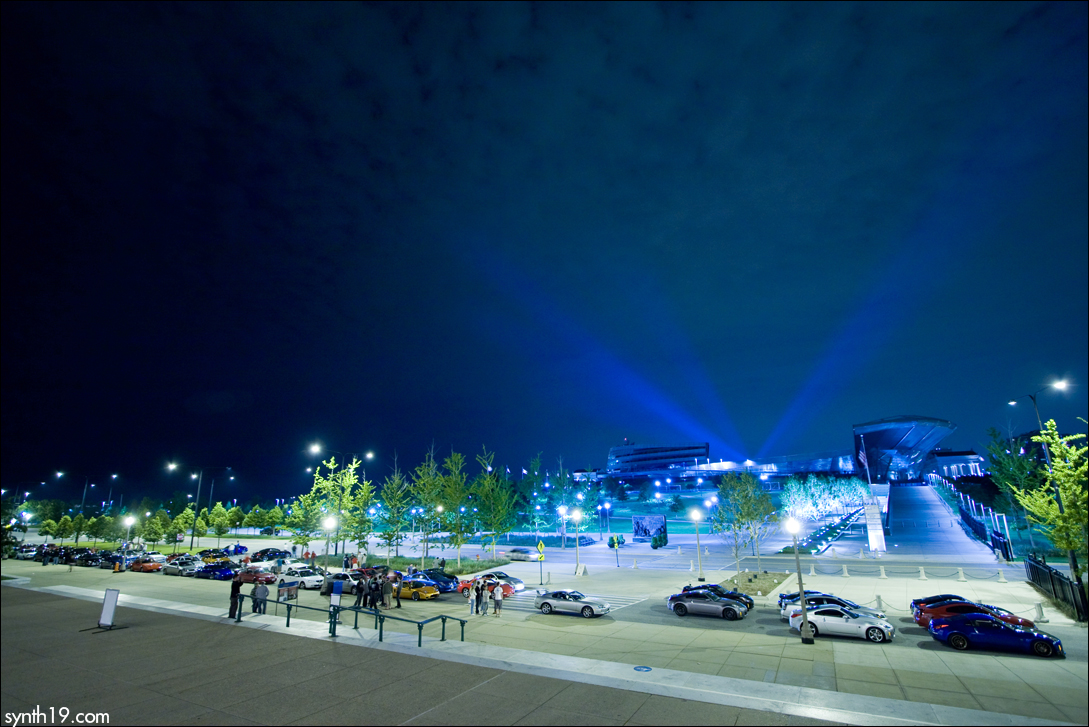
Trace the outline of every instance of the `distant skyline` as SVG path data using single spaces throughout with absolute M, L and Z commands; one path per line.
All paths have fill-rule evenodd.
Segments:
M 742 4 L 329 4 L 3 4 L 3 481 L 11 490 L 60 470 L 101 479 L 112 473 L 165 495 L 176 488 L 164 465 L 234 467 L 234 497 L 284 497 L 306 489 L 311 442 L 346 452 L 374 451 L 367 475 L 381 482 L 397 455 L 403 470 L 416 466 L 432 443 L 440 456 L 455 448 L 471 459 L 485 446 L 516 474 L 540 451 L 547 468 L 598 468 L 625 437 L 640 443 L 710 442 L 711 459 L 745 459 L 851 448 L 851 425 L 900 414 L 945 418 L 959 427 L 942 446 L 981 451 L 988 426 L 1017 433 L 1037 428 L 1030 401 L 1006 402 L 1065 378 L 1069 390 L 1039 395 L 1041 415 L 1066 431 L 1086 431 L 1089 341 L 1089 117 L 1086 3 Z

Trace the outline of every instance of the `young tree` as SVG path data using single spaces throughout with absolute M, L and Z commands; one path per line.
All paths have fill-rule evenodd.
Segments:
M 183 537 L 186 530 L 181 525 L 177 517 L 170 521 L 170 523 L 163 528 L 164 532 L 164 536 L 168 541 L 172 543 L 173 548 L 172 552 L 177 552 L 178 545 L 180 541 L 179 537 Z
M 265 513 L 266 527 L 271 527 L 273 531 L 273 535 L 279 535 L 279 526 L 283 521 L 285 517 L 284 513 L 280 506 L 276 505 Z
M 320 505 L 312 494 L 307 493 L 295 499 L 288 508 L 284 523 L 285 528 L 291 533 L 290 541 L 304 551 L 309 549 L 309 545 L 320 529 L 321 512 Z
M 244 519 L 243 525 L 254 529 L 258 532 L 267 525 L 266 513 L 256 503 Z
M 245 513 L 241 507 L 234 505 L 228 512 L 229 523 L 231 528 L 235 529 L 237 535 L 238 528 L 242 527 L 245 518 Z
M 164 531 L 161 521 L 157 518 L 153 516 L 144 521 L 141 532 L 142 539 L 147 543 L 155 544 L 162 540 L 164 535 Z
M 380 496 L 382 505 L 381 511 L 382 529 L 379 533 L 379 541 L 387 545 L 387 565 L 390 565 L 390 549 L 399 546 L 403 538 L 403 529 L 408 523 L 407 513 L 411 504 L 409 498 L 410 485 L 395 463 L 394 472 L 386 478 L 382 485 Z
M 113 518 L 105 515 L 97 518 L 93 518 L 88 524 L 88 533 L 94 540 L 93 547 L 96 547 L 99 540 L 104 539 L 112 526 Z
M 1012 488 L 1017 499 L 1028 512 L 1030 519 L 1038 523 L 1055 546 L 1067 551 L 1070 570 L 1083 591 L 1082 569 L 1076 554 L 1087 545 L 1086 527 L 1089 514 L 1087 503 L 1087 448 L 1076 443 L 1087 438 L 1085 434 L 1061 436 L 1054 420 L 1049 420 L 1040 434 L 1033 437 L 1033 441 L 1043 444 L 1049 456 L 1050 468 L 1046 475 L 1046 481 L 1033 489 Z
M 421 556 L 421 570 L 428 554 L 430 537 L 439 531 L 442 523 L 443 506 L 441 501 L 443 484 L 441 473 L 432 448 L 428 452 L 424 461 L 416 467 L 410 485 L 411 496 L 421 506 L 422 512 L 419 518 L 423 540 L 423 546 Z
M 491 467 L 494 455 L 485 449 L 483 454 L 476 457 L 483 470 L 474 483 L 474 495 L 478 503 L 479 516 L 484 529 L 490 532 L 492 543 L 492 556 L 494 560 L 497 537 L 507 534 L 512 529 L 516 512 L 516 497 L 513 489 L 507 481 L 500 479 Z
M 217 548 L 219 548 L 221 543 L 221 538 L 229 532 L 230 526 L 228 513 L 222 504 L 217 502 L 210 515 L 210 524 L 212 531 L 217 536 Z
M 754 545 L 758 571 L 762 570 L 760 545 L 765 539 L 778 530 L 778 519 L 773 501 L 758 479 L 747 473 L 741 479 L 741 493 L 742 497 L 739 507 L 740 517 L 745 527 L 748 540 Z
M 74 531 L 72 517 L 65 515 L 57 522 L 53 533 L 54 537 L 60 540 L 60 544 L 63 545 L 64 540 L 69 537 L 71 537 Z
M 674 494 L 670 502 L 669 507 L 670 512 L 677 514 L 685 513 L 685 506 L 680 494 Z
M 1034 491 L 1046 484 L 1046 468 L 1042 468 L 1038 465 L 1035 448 L 1024 454 L 1019 449 L 1015 454 L 1008 442 L 1003 439 L 998 429 L 992 428 L 987 431 L 991 439 L 987 447 L 991 479 L 998 485 L 1003 494 L 1013 505 L 1021 510 L 1032 549 L 1036 549 L 1027 509 L 1021 504 L 1016 496 L 1016 491 Z
M 472 504 L 471 498 L 472 488 L 464 471 L 464 456 L 454 451 L 445 460 L 443 466 L 441 498 L 446 515 L 446 526 L 450 535 L 451 543 L 457 550 L 457 560 L 459 568 L 461 564 L 461 549 L 471 538 L 474 532 L 475 518 L 471 508 Z
M 202 518 L 197 518 L 193 527 L 193 532 L 196 538 L 196 543 L 199 548 L 201 538 L 207 535 L 208 529 L 207 522 Z
M 44 535 L 47 539 L 50 537 L 56 537 L 56 535 L 58 524 L 54 519 L 46 519 L 40 524 L 38 531 L 39 535 Z
M 748 542 L 748 525 L 743 516 L 744 507 L 743 500 L 747 484 L 743 481 L 743 477 L 752 478 L 751 474 L 728 473 L 721 476 L 718 491 L 719 504 L 712 512 L 710 518 L 711 531 L 717 533 L 730 548 L 735 560 L 736 569 L 740 574 L 740 553 Z
M 172 528 L 176 533 L 184 534 L 190 532 L 194 525 L 195 518 L 193 509 L 190 507 L 186 507 L 173 519 Z M 122 518 L 118 518 L 119 523 Z
M 72 534 L 74 538 L 75 545 L 78 545 L 80 537 L 86 532 L 87 523 L 86 519 L 82 513 L 78 513 L 72 520 Z

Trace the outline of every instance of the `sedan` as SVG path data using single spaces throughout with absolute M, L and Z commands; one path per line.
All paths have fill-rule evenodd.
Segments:
M 439 598 L 440 592 L 429 580 L 414 577 L 406 579 L 401 582 L 401 598 L 410 598 L 415 601 Z
M 611 611 L 611 605 L 599 598 L 585 595 L 573 589 L 565 589 L 554 591 L 538 591 L 534 603 L 535 608 L 540 609 L 543 614 L 547 615 L 555 612 L 579 614 L 586 618 L 605 615 Z
M 103 559 L 98 553 L 86 553 L 79 556 L 74 563 L 76 566 L 87 567 L 99 567 L 102 563 Z
M 806 596 L 806 609 L 814 611 L 825 605 L 839 606 L 854 613 L 879 619 L 886 620 L 886 614 L 878 609 L 863 607 L 847 599 L 827 594 Z M 781 610 L 781 619 L 786 621 L 795 609 L 800 609 L 800 602 L 796 601 L 784 606 Z
M 167 575 L 184 576 L 193 576 L 197 570 L 204 566 L 203 562 L 195 558 L 190 557 L 188 558 L 177 558 L 165 564 L 162 569 L 162 573 Z
M 963 601 L 945 601 L 928 605 L 914 612 L 914 619 L 917 624 L 923 627 L 928 627 L 931 620 L 935 618 L 944 618 L 957 615 L 978 613 L 991 615 L 1008 624 L 1024 628 L 1032 629 L 1035 625 L 1033 621 L 1022 618 L 1005 609 L 994 606 Z
M 941 594 L 928 597 L 913 599 L 909 605 L 913 613 L 918 610 L 926 606 L 943 601 L 966 601 L 970 600 L 954 594 Z
M 224 563 L 211 563 L 202 565 L 199 569 L 194 572 L 195 578 L 219 580 L 229 580 L 233 578 L 236 573 L 235 569 L 229 565 Z
M 281 587 L 286 581 L 298 581 L 299 589 L 320 589 L 324 579 L 322 575 L 308 568 L 296 567 L 285 568 L 279 577 L 278 583 Z
M 515 561 L 538 561 L 538 554 L 527 548 L 517 547 L 508 551 L 507 555 L 510 560 Z
M 276 576 L 270 569 L 252 566 L 244 569 L 240 573 L 242 583 L 257 583 L 270 584 L 276 581 Z
M 497 586 L 501 586 L 503 593 L 505 599 L 514 594 L 514 588 L 510 585 L 506 583 L 501 583 L 498 579 L 485 577 L 480 576 L 469 580 L 460 581 L 456 590 L 466 598 L 470 598 L 478 582 L 483 582 L 486 586 L 490 594 Z
M 217 549 L 207 549 L 199 552 L 198 555 L 204 563 L 224 563 L 229 561 L 229 558 L 224 551 Z
M 135 572 L 153 572 L 160 571 L 163 567 L 163 563 L 147 558 L 139 558 L 132 563 L 129 567 L 129 569 Z
M 1042 657 L 1065 656 L 1061 641 L 1057 638 L 1035 629 L 1023 628 L 1012 626 L 988 614 L 963 614 L 944 618 L 935 618 L 931 620 L 928 629 L 934 639 L 947 644 L 957 650 L 964 650 L 970 647 L 981 647 L 1025 651 Z
M 494 571 L 482 574 L 479 577 L 495 579 L 512 587 L 514 591 L 522 591 L 525 587 L 524 581 L 518 578 L 509 575 L 501 571 Z
M 741 619 L 748 613 L 748 609 L 742 602 L 722 597 L 710 590 L 694 590 L 669 596 L 667 600 L 667 607 L 678 616 L 683 617 L 690 613 L 698 615 L 706 615 L 724 618 L 731 621 Z
M 343 583 L 342 592 L 347 593 L 355 594 L 359 587 L 360 579 L 352 573 L 337 573 L 333 574 L 329 574 L 326 581 L 322 586 L 321 595 L 330 596 L 334 583 L 339 581 Z
M 735 590 L 728 589 L 718 584 L 702 584 L 690 585 L 683 587 L 682 592 L 686 592 L 698 590 L 705 590 L 713 592 L 722 597 L 741 602 L 745 605 L 747 609 L 752 610 L 755 604 L 754 599 L 748 595 Z
M 33 545 L 24 545 L 19 546 L 14 557 L 18 560 L 33 560 L 38 551 L 38 547 Z
M 450 585 L 452 591 L 458 590 L 459 579 L 455 576 L 449 574 L 439 568 L 433 568 L 420 571 L 413 575 L 425 575 L 432 580 L 438 583 L 446 583 Z M 440 587 L 441 592 L 449 592 L 444 590 Z
M 895 630 L 892 624 L 885 620 L 856 613 L 842 607 L 828 605 L 807 614 L 809 623 L 814 637 L 819 634 L 848 636 L 858 638 L 863 638 L 875 643 L 882 643 L 894 638 Z M 790 629 L 800 631 L 802 621 L 802 613 L 800 607 L 790 614 Z
M 153 560 L 160 563 L 164 563 L 169 559 L 164 555 L 157 551 L 148 551 L 143 553 L 143 559 Z

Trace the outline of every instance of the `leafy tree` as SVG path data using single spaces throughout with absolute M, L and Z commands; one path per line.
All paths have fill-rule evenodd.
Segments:
M 425 560 L 428 555 L 430 537 L 439 531 L 442 521 L 442 499 L 443 479 L 432 449 L 427 452 L 425 459 L 414 471 L 409 487 L 409 492 L 423 510 L 419 518 L 423 540 L 423 546 L 421 556 L 421 570 L 424 566 Z
M 399 546 L 404 536 L 402 530 L 409 523 L 407 514 L 411 504 L 409 499 L 410 485 L 395 463 L 394 472 L 386 478 L 381 489 L 381 511 L 382 529 L 379 533 L 379 541 L 387 545 L 387 565 L 390 565 L 390 549 Z
M 196 538 L 198 548 L 199 547 L 201 538 L 207 535 L 208 527 L 204 518 L 197 518 L 193 527 L 193 532 Z
M 155 516 L 145 519 L 141 532 L 143 540 L 147 543 L 155 544 L 162 540 L 164 535 L 164 530 L 161 521 Z
M 674 494 L 670 502 L 669 508 L 670 512 L 677 514 L 683 513 L 685 510 L 684 502 L 679 494 Z
M 494 456 L 485 449 L 483 455 L 477 455 L 476 459 L 484 471 L 475 479 L 473 488 L 475 498 L 478 502 L 479 516 L 484 529 L 490 532 L 492 543 L 492 557 L 495 558 L 496 541 L 498 537 L 510 532 L 513 526 L 516 513 L 516 497 L 513 489 L 508 482 L 499 478 L 491 466 Z
M 38 531 L 40 536 L 41 534 L 47 538 L 51 537 L 56 537 L 56 535 L 58 524 L 54 519 L 46 519 L 41 524 Z
M 321 510 L 315 499 L 309 492 L 298 497 L 289 505 L 284 521 L 284 527 L 291 533 L 290 542 L 300 547 L 303 552 L 309 549 L 309 545 L 320 528 Z
M 342 479 L 337 486 L 347 494 L 343 509 L 345 542 L 354 542 L 360 550 L 367 552 L 370 538 L 374 531 L 374 521 L 371 512 L 374 502 L 374 488 L 371 481 L 358 477 L 357 470 L 360 461 L 355 459 L 353 463 L 336 474 Z
M 186 507 L 175 517 L 172 525 L 175 531 L 182 534 L 192 532 L 195 538 L 195 531 L 192 530 L 194 526 L 195 520 L 194 512 L 192 507 Z
M 710 519 L 711 531 L 717 533 L 728 544 L 735 559 L 736 570 L 740 573 L 740 559 L 742 550 L 749 541 L 748 523 L 745 519 L 745 509 L 746 491 L 750 488 L 749 480 L 756 480 L 750 473 L 727 473 L 720 478 L 718 492 L 719 504 L 712 512 Z
M 179 541 L 179 536 L 184 536 L 186 529 L 180 521 L 181 514 L 170 521 L 170 523 L 163 528 L 164 532 L 164 537 L 173 544 L 173 552 L 177 552 Z
M 446 527 L 450 535 L 451 544 L 457 549 L 457 562 L 460 569 L 462 547 L 472 538 L 476 518 L 470 509 L 472 505 L 471 497 L 473 489 L 464 471 L 464 455 L 454 451 L 444 460 L 441 481 L 441 497 L 444 507 Z
M 72 517 L 72 536 L 73 534 L 75 544 L 78 545 L 80 537 L 86 532 L 87 526 L 87 521 L 83 514 L 79 512 L 74 519 Z
M 741 485 L 738 492 L 740 499 L 738 510 L 742 522 L 746 530 L 747 538 L 754 546 L 757 559 L 757 571 L 762 570 L 760 546 L 765 539 L 778 530 L 778 520 L 775 507 L 771 497 L 764 489 L 760 481 L 750 474 L 747 473 L 741 477 Z
M 653 499 L 653 486 L 649 480 L 644 480 L 639 486 L 638 490 L 637 501 L 640 502 L 647 502 Z
M 61 545 L 63 545 L 64 540 L 69 537 L 71 537 L 74 531 L 72 518 L 65 514 L 56 524 L 53 534 L 55 538 L 59 539 Z
M 266 512 L 266 527 L 271 527 L 273 530 L 273 535 L 278 535 L 279 527 L 280 523 L 282 523 L 285 517 L 283 510 L 277 505 Z
M 1077 551 L 1085 548 L 1087 543 L 1086 530 L 1089 511 L 1087 504 L 1087 447 L 1077 443 L 1086 438 L 1085 434 L 1061 436 L 1054 420 L 1048 420 L 1042 432 L 1031 439 L 1036 442 L 1043 444 L 1051 459 L 1045 482 L 1032 489 L 1011 487 L 1017 500 L 1028 511 L 1030 519 L 1038 523 L 1055 546 L 1067 551 L 1070 569 L 1083 590 L 1082 569 L 1077 557 Z
M 230 527 L 234 528 L 236 532 L 242 526 L 245 519 L 245 513 L 241 507 L 236 505 L 228 511 L 228 516 Z
M 1003 494 L 1017 507 L 1021 509 L 1032 550 L 1036 549 L 1031 527 L 1028 523 L 1029 515 L 1027 510 L 1016 497 L 1016 491 L 1034 491 L 1046 484 L 1046 469 L 1041 469 L 1038 465 L 1035 448 L 1024 454 L 1019 449 L 1016 454 L 1012 452 L 997 429 L 992 428 L 987 431 L 991 439 L 987 447 L 991 479 L 998 485 Z
M 246 527 L 254 528 L 258 532 L 267 525 L 267 520 L 265 512 L 259 506 L 255 504 L 248 514 L 247 513 L 242 524 Z
M 94 540 L 93 546 L 97 546 L 98 540 L 105 539 L 111 528 L 113 523 L 113 518 L 105 515 L 100 517 L 91 519 L 88 523 L 87 532 Z
M 230 527 L 230 523 L 227 511 L 222 504 L 217 502 L 213 508 L 210 517 L 210 524 L 212 531 L 217 536 L 217 548 L 220 547 L 221 538 L 229 532 Z

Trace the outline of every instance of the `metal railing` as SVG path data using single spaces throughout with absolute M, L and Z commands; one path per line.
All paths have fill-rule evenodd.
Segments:
M 374 616 L 374 629 L 378 632 L 379 642 L 384 641 L 384 627 L 386 619 L 415 624 L 417 628 L 418 646 L 422 647 L 423 626 L 441 620 L 441 630 L 440 641 L 446 641 L 446 620 L 453 620 L 460 623 L 460 640 L 464 642 L 466 620 L 446 615 L 440 615 L 419 621 L 382 613 L 378 608 L 373 609 L 364 607 L 330 605 L 327 609 L 276 601 L 272 599 L 264 599 L 265 607 L 270 603 L 283 603 L 286 607 L 286 627 L 290 627 L 292 609 L 300 609 L 320 612 L 327 615 L 328 629 L 330 637 L 337 637 L 337 626 L 341 624 L 340 615 L 345 612 L 354 614 L 353 629 L 359 630 L 359 615 Z M 255 604 L 260 600 L 254 596 L 246 594 L 238 594 L 238 602 L 235 617 L 235 622 L 241 622 L 247 597 Z M 264 609 L 253 613 L 264 614 Z
M 1077 622 L 1085 622 L 1089 617 L 1089 608 L 1084 590 L 1074 581 L 1059 571 L 1049 566 L 1045 562 L 1034 555 L 1025 555 L 1024 562 L 1027 576 L 1029 580 L 1054 598 L 1067 604 L 1074 610 Z

